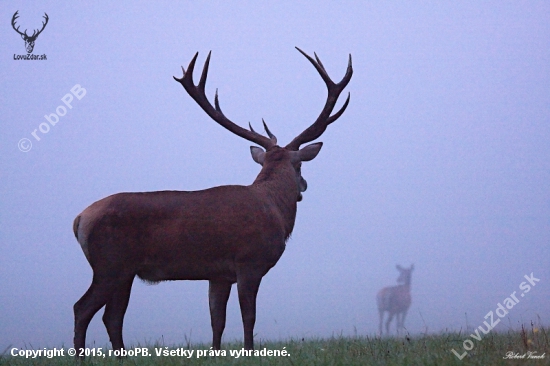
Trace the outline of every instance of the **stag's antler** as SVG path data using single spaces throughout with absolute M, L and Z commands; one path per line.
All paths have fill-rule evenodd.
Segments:
M 36 38 L 44 29 L 48 22 L 49 18 L 46 12 L 44 17 L 43 15 L 43 18 L 45 18 L 45 22 L 43 22 L 43 25 L 41 30 L 37 32 L 37 29 L 30 38 Z
M 327 126 L 339 118 L 343 113 L 347 107 L 350 99 L 350 93 L 344 104 L 338 112 L 331 116 L 332 112 L 340 94 L 349 82 L 353 74 L 351 54 L 349 56 L 349 60 L 346 73 L 341 81 L 336 84 L 330 78 L 319 58 L 314 52 L 315 60 L 297 47 L 295 48 L 306 57 L 313 65 L 319 73 L 326 85 L 328 90 L 328 94 L 326 103 L 321 113 L 315 122 L 290 142 L 286 147 L 291 150 L 298 150 L 300 145 L 317 139 L 326 130 Z
M 22 36 L 26 36 L 26 29 L 24 34 L 19 31 L 19 27 L 16 28 L 15 26 L 16 20 L 19 16 L 18 15 L 18 11 L 16 11 L 13 16 L 12 18 L 12 22 L 11 23 L 14 30 Z
M 19 25 L 16 29 L 16 19 L 19 18 L 18 11 L 16 11 L 12 18 L 12 26 L 14 30 L 22 36 L 23 36 L 28 39 L 36 39 L 38 36 L 44 29 L 48 22 L 49 18 L 46 12 L 44 17 L 46 22 L 43 22 L 43 24 L 42 29 L 39 30 L 35 29 L 32 36 L 28 36 L 27 33 L 27 28 L 23 33 L 19 31 Z
M 183 75 L 180 79 L 173 77 L 176 81 L 180 82 L 187 92 L 212 119 L 225 128 L 235 134 L 245 139 L 255 143 L 267 149 L 276 145 L 277 141 L 275 136 L 269 130 L 264 122 L 264 127 L 270 139 L 254 131 L 250 124 L 250 131 L 243 128 L 228 119 L 222 112 L 219 105 L 217 89 L 214 100 L 214 107 L 209 101 L 205 94 L 205 87 L 207 76 L 211 52 L 210 51 L 205 62 L 199 83 L 196 86 L 193 81 L 193 73 L 196 60 L 198 56 L 198 51 L 188 65 L 187 72 L 182 66 Z

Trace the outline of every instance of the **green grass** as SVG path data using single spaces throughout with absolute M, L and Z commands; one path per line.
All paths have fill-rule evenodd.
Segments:
M 200 344 L 181 346 L 181 350 L 194 350 L 193 358 L 173 356 L 155 356 L 155 349 L 177 350 L 178 347 L 165 348 L 162 344 L 147 345 L 148 352 L 153 355 L 146 357 L 141 356 L 127 357 L 121 361 L 114 357 L 87 357 L 84 362 L 78 363 L 70 356 L 50 358 L 42 357 L 31 359 L 9 356 L 10 348 L 0 358 L 0 365 L 118 365 L 135 365 L 139 366 L 158 365 L 313 365 L 534 365 L 550 365 L 550 345 L 548 337 L 548 328 L 533 327 L 521 331 L 491 332 L 478 341 L 461 332 L 455 332 L 430 335 L 382 338 L 376 337 L 335 337 L 328 339 L 292 339 L 285 341 L 271 342 L 257 341 L 256 350 L 266 349 L 271 350 L 286 350 L 290 356 L 283 357 L 254 356 L 234 358 L 230 354 L 230 350 L 242 350 L 242 343 L 227 343 L 222 345 L 227 355 L 215 357 L 204 356 L 197 359 L 196 352 L 201 349 L 206 355 L 210 349 L 209 345 Z M 503 359 L 509 351 L 522 355 L 530 351 L 539 355 L 546 354 L 544 359 Z M 461 361 L 450 351 L 454 348 L 459 355 L 464 352 L 463 342 L 467 339 L 473 340 L 473 347 Z M 145 346 L 137 345 L 132 349 Z

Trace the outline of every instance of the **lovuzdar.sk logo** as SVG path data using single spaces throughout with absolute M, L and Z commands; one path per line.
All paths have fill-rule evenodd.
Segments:
M 35 44 L 36 39 L 42 32 L 45 28 L 49 20 L 47 13 L 43 13 L 46 14 L 42 17 L 46 20 L 42 22 L 42 29 L 34 29 L 32 35 L 27 34 L 27 29 L 23 32 L 19 31 L 20 26 L 16 26 L 16 21 L 19 16 L 17 10 L 13 15 L 11 23 L 13 28 L 21 37 L 24 40 L 27 53 L 27 55 L 18 55 L 14 54 L 14 60 L 45 60 L 47 59 L 45 54 L 41 55 L 36 55 L 32 54 Z

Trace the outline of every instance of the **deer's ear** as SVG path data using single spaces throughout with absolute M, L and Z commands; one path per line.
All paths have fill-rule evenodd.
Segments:
M 265 151 L 261 148 L 255 146 L 251 146 L 250 148 L 252 157 L 255 162 L 261 165 L 263 165 L 265 157 Z
M 323 143 L 322 142 L 318 142 L 306 146 L 298 151 L 300 161 L 309 161 L 313 159 L 317 156 L 321 149 Z

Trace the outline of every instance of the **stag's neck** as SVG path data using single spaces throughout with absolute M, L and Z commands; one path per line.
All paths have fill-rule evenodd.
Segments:
M 285 231 L 285 241 L 289 237 L 293 229 L 295 221 L 297 208 L 298 189 L 295 178 L 295 173 L 293 168 L 286 167 L 282 164 L 264 164 L 263 168 L 252 185 L 255 189 L 259 190 L 264 197 L 268 200 L 270 206 L 274 207 L 278 212 L 282 220 Z
M 399 285 L 407 289 L 408 290 L 410 290 L 411 286 L 411 281 L 409 278 L 409 280 L 405 282 L 401 285 Z

